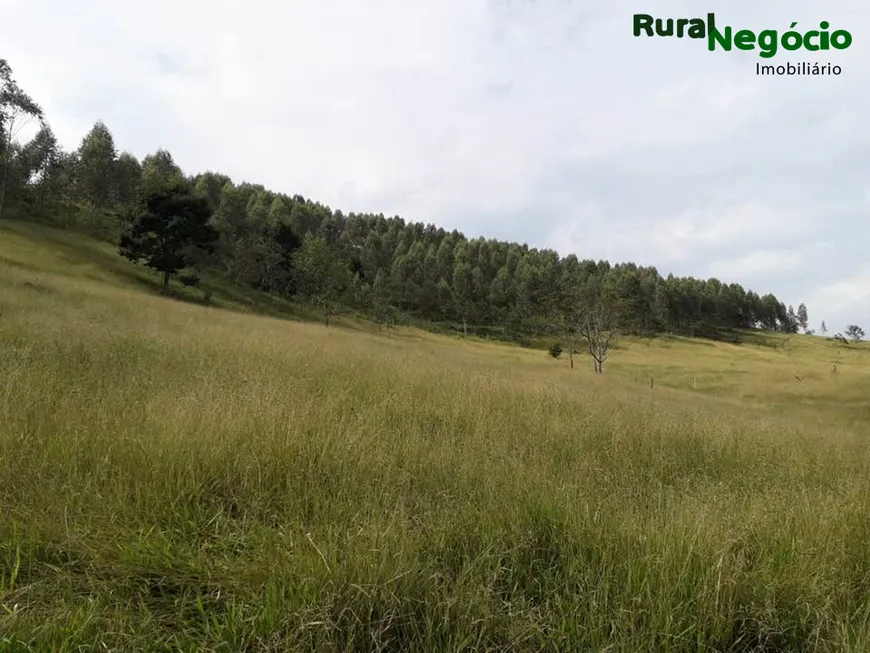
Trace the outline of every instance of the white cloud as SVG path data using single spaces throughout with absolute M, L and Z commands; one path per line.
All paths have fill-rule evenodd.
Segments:
M 870 304 L 870 268 L 866 268 L 853 275 L 828 284 L 821 285 L 811 290 L 807 301 L 809 306 L 819 306 L 824 307 L 824 313 L 819 313 L 819 318 L 826 320 L 828 328 L 834 331 L 842 330 L 849 324 L 857 322 L 867 328 L 867 308 Z
M 699 250 L 707 251 L 741 245 L 752 245 L 762 238 L 790 235 L 803 228 L 797 214 L 784 210 L 774 210 L 758 202 L 746 202 L 719 211 L 694 209 L 674 218 L 660 221 L 653 228 L 653 241 L 671 260 L 686 259 Z
M 761 274 L 780 275 L 797 273 L 806 259 L 801 251 L 781 250 L 758 250 L 744 256 L 734 259 L 713 262 L 709 268 L 710 275 L 721 279 L 743 280 L 749 277 L 756 277 Z

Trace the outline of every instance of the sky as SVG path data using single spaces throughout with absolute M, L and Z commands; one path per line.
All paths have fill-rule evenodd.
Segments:
M 141 157 L 165 147 L 188 175 L 210 169 L 281 192 L 297 193 L 345 211 L 384 213 L 481 236 L 522 242 L 585 258 L 653 265 L 662 273 L 717 278 L 776 295 L 787 304 L 807 303 L 812 327 L 824 320 L 832 333 L 854 322 L 870 328 L 870 227 L 870 135 L 861 118 L 870 114 L 870 5 L 854 0 L 756 0 L 607 2 L 580 0 L 179 0 L 0 0 L 0 56 L 8 60 L 20 85 L 39 101 L 62 144 L 72 150 L 98 118 L 109 126 L 119 147 Z M 758 52 L 709 52 L 703 40 L 632 37 L 632 15 L 638 11 L 662 18 L 700 18 L 713 11 L 719 27 L 785 32 L 794 21 L 798 31 L 817 29 L 822 20 L 853 34 L 853 44 L 845 51 L 781 53 L 768 63 L 815 62 L 841 66 L 840 76 L 757 76 Z

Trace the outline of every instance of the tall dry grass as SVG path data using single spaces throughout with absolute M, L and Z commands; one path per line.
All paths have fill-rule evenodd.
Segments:
M 38 243 L 26 257 L 0 245 L 0 428 L 0 636 L 0 651 L 774 651 L 864 651 L 870 649 L 870 460 L 858 397 L 867 382 L 861 350 L 839 354 L 803 338 L 790 350 L 681 342 L 626 343 L 601 379 L 536 352 L 481 343 L 463 343 L 409 331 L 390 337 L 244 315 L 159 299 L 94 274 L 65 273 Z M 789 382 L 794 365 L 820 370 L 812 380 Z M 849 357 L 837 376 L 820 372 L 834 355 Z M 651 391 L 646 376 L 660 379 Z

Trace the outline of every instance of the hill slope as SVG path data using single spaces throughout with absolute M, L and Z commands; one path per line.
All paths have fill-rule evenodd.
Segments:
M 29 225 L 3 223 L 0 230 L 0 625 L 9 650 L 64 650 L 101 643 L 113 650 L 614 650 L 866 650 L 870 545 L 870 457 L 867 446 L 868 347 L 838 348 L 825 340 L 797 336 L 731 345 L 684 339 L 623 342 L 600 377 L 536 351 L 402 330 L 388 338 L 372 329 L 332 328 L 185 303 L 148 294 L 149 277 L 94 241 Z M 244 307 L 244 298 L 216 286 L 222 306 Z

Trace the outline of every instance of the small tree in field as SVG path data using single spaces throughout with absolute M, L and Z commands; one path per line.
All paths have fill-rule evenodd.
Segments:
M 336 312 L 353 281 L 352 275 L 346 264 L 328 244 L 324 239 L 307 235 L 304 240 L 300 249 L 294 253 L 293 259 L 299 290 L 313 302 L 320 307 L 323 312 L 326 326 L 329 326 L 330 316 Z
M 803 303 L 801 303 L 798 308 L 797 313 L 798 324 L 802 330 L 807 334 L 809 330 L 808 325 L 808 313 L 806 305 Z
M 574 321 L 574 316 L 568 315 L 562 322 L 560 329 L 560 335 L 566 346 L 569 358 L 569 365 L 570 369 L 574 369 L 574 362 L 575 344 L 577 336 L 581 333 Z M 559 348 L 560 354 L 562 353 L 561 347 Z M 554 358 L 558 358 L 556 355 Z
M 373 306 L 373 313 L 376 320 L 379 325 L 383 325 L 386 331 L 387 337 L 389 338 L 391 334 L 391 329 L 396 322 L 396 309 L 388 303 L 376 300 Z
M 853 342 L 857 342 L 863 339 L 865 335 L 864 330 L 860 326 L 856 325 L 849 325 L 845 331 L 845 335 L 850 338 Z
M 603 371 L 603 366 L 609 355 L 610 350 L 615 346 L 618 334 L 614 327 L 611 312 L 603 303 L 597 302 L 585 312 L 579 323 L 578 330 L 579 335 L 586 341 L 591 359 L 592 358 L 595 372 L 600 375 Z
M 206 200 L 194 195 L 188 186 L 182 183 L 151 193 L 145 200 L 141 211 L 133 220 L 120 242 L 119 253 L 135 263 L 141 263 L 163 274 L 161 292 L 168 292 L 171 277 L 179 271 L 187 267 L 198 258 L 197 253 L 212 252 L 219 235 L 209 224 L 212 213 Z
M 379 270 L 376 275 L 369 296 L 371 310 L 377 323 L 384 326 L 388 337 L 390 337 L 391 327 L 396 322 L 397 312 L 390 302 L 390 290 L 386 276 L 383 272 Z

